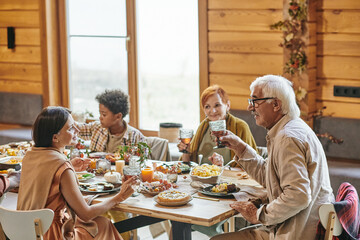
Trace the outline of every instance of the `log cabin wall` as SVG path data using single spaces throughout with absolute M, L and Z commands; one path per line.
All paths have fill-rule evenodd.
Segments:
M 282 74 L 283 62 L 283 50 L 278 46 L 282 39 L 282 32 L 270 30 L 269 25 L 283 19 L 283 0 L 259 0 L 255 1 L 237 0 L 198 0 L 200 17 L 200 78 L 201 90 L 212 84 L 221 84 L 230 95 L 232 109 L 246 110 L 247 104 L 247 99 L 249 95 L 249 84 L 255 77 L 266 74 Z M 333 85 L 352 86 L 360 86 L 360 2 L 351 0 L 317 0 L 317 47 L 317 80 L 316 100 L 318 109 L 323 106 L 327 107 L 326 114 L 332 114 L 337 117 L 360 119 L 360 98 L 333 97 Z M 39 94 L 43 96 L 44 105 L 51 103 L 50 98 L 58 92 L 49 91 L 48 68 L 47 42 L 46 30 L 44 0 L 0 0 L 0 91 L 5 92 Z M 15 26 L 15 50 L 7 49 L 7 26 Z M 60 81 L 66 82 L 65 78 L 61 76 Z M 201 24 L 202 19 L 206 22 Z
M 42 76 L 43 72 L 41 58 L 40 20 L 39 19 L 39 4 L 38 0 L 1 0 L 0 3 L 0 86 L 1 92 L 29 93 L 32 94 L 42 94 L 43 90 Z M 15 27 L 15 49 L 8 49 L 7 44 L 7 27 Z
M 42 107 L 44 102 L 43 97 L 44 82 L 47 83 L 47 70 L 46 63 L 44 69 L 43 52 L 43 44 L 44 39 L 41 38 L 41 32 L 40 9 L 39 0 L 1 0 L 0 3 L 0 93 L 2 97 L 9 96 L 1 103 L 2 107 L 8 109 L 3 109 L 2 113 L 6 112 L 6 116 L 0 116 L 0 129 L 18 128 L 30 125 L 28 122 L 34 120 L 27 118 L 31 115 L 36 117 Z M 15 48 L 11 49 L 8 48 L 8 37 L 7 28 L 13 26 L 15 35 Z M 29 106 L 27 109 L 22 106 Z M 22 108 L 24 112 L 18 110 Z M 8 120 L 13 118 L 14 121 Z
M 283 74 L 283 50 L 278 46 L 282 39 L 282 32 L 270 30 L 269 25 L 283 19 L 283 5 L 289 2 L 277 0 L 273 1 L 267 0 L 250 1 L 240 0 L 199 0 L 199 8 L 206 8 L 206 14 L 200 14 L 200 26 L 206 26 L 206 34 L 200 32 L 200 48 L 206 47 L 206 49 L 200 49 L 200 62 L 201 90 L 212 84 L 220 84 L 230 95 L 232 109 L 245 110 L 247 106 L 247 99 L 249 95 L 249 84 L 255 77 L 267 74 Z M 311 106 L 315 109 L 319 109 L 326 105 L 325 115 L 331 115 L 335 117 L 360 119 L 360 98 L 338 97 L 333 96 L 333 85 L 360 87 L 360 2 L 349 0 L 340 1 L 334 0 L 319 0 L 314 4 L 310 4 L 311 8 L 316 8 L 316 36 L 310 36 L 311 39 L 316 39 L 316 76 L 312 75 L 316 80 L 316 105 Z M 315 93 L 309 86 L 310 93 Z M 315 34 L 312 30 L 309 34 Z
M 335 117 L 344 118 L 360 119 L 360 98 L 344 97 L 334 96 L 333 91 L 334 85 L 360 87 L 360 1 L 346 0 L 341 1 L 335 0 L 322 0 L 318 1 L 317 14 L 317 96 L 317 101 L 318 109 L 326 105 L 325 115 L 331 114 Z
M 283 14 L 283 0 L 260 0 L 256 1 L 238 0 L 208 0 L 207 4 L 208 44 L 208 85 L 219 84 L 226 90 L 230 97 L 232 109 L 246 109 L 247 105 L 247 100 L 250 94 L 249 85 L 256 77 L 267 74 L 282 74 L 283 64 L 283 50 L 279 46 L 282 39 L 282 32 L 271 30 L 269 26 L 278 21 L 282 20 Z M 200 55 L 200 62 L 204 59 Z

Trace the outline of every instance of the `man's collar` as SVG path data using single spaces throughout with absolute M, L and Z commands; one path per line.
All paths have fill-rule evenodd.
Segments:
M 267 135 L 270 139 L 276 136 L 277 133 L 291 120 L 293 119 L 288 116 L 289 115 L 284 115 L 269 131 L 268 129 Z

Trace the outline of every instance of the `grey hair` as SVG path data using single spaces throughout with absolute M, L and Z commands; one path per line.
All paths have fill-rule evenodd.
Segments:
M 287 115 L 291 117 L 300 117 L 300 110 L 296 102 L 296 98 L 295 93 L 292 87 L 293 84 L 287 79 L 281 76 L 273 75 L 264 75 L 266 76 L 259 77 L 251 83 L 250 88 L 251 92 L 253 92 L 255 87 L 261 87 L 262 91 L 263 97 L 274 97 L 280 100 L 282 104 L 282 113 Z M 270 102 L 273 100 L 268 100 L 266 101 Z

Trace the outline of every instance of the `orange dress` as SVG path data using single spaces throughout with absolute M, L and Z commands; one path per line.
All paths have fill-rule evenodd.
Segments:
M 65 211 L 67 207 L 66 202 L 60 191 L 60 179 L 62 174 L 65 170 L 69 168 L 69 163 L 66 163 L 59 168 L 54 177 L 45 207 L 53 210 L 55 214 L 53 222 L 49 229 L 44 236 L 44 239 L 63 239 L 63 231 L 66 239 L 74 239 L 78 240 L 87 239 L 122 239 L 120 235 L 114 226 L 109 219 L 100 216 L 87 223 L 83 222 L 78 218 L 76 218 L 74 228 L 72 233 L 70 228 L 68 233 L 67 230 L 63 225 L 70 220 L 71 222 L 71 217 Z M 97 235 L 94 237 L 91 235 Z
M 75 215 L 74 211 L 69 208 L 60 190 L 60 180 L 62 175 L 66 170 L 74 171 L 73 167 L 63 154 L 53 148 L 34 148 L 30 151 L 28 151 L 23 160 L 22 174 L 20 184 L 17 210 L 27 210 L 47 208 L 54 210 L 54 218 L 52 224 L 49 229 L 44 235 L 44 239 L 52 240 L 56 239 L 77 240 L 97 239 L 105 240 L 110 239 L 121 240 L 123 239 L 109 219 L 99 216 L 90 221 L 85 222 Z

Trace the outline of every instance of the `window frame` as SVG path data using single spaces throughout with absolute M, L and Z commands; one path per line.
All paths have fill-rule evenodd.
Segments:
M 56 103 L 69 108 L 70 98 L 69 92 L 68 63 L 68 50 L 66 6 L 66 0 L 59 0 L 56 5 L 50 1 L 42 0 L 44 7 L 44 13 L 47 25 L 51 25 L 53 30 L 45 26 L 45 31 L 47 46 L 47 54 L 52 51 L 58 50 L 61 60 L 57 63 L 52 63 L 49 57 L 48 66 L 49 69 L 58 69 L 57 73 L 61 81 L 61 89 L 52 89 L 49 93 L 48 99 L 49 105 L 53 104 L 51 92 L 60 98 Z M 159 131 L 150 131 L 139 128 L 139 113 L 138 88 L 137 67 L 136 24 L 135 16 L 136 10 L 136 0 L 126 0 L 126 5 L 127 37 L 126 44 L 128 63 L 128 91 L 130 98 L 131 109 L 129 115 L 129 124 L 138 129 L 146 136 L 157 136 Z M 207 0 L 198 0 L 199 36 L 199 94 L 209 86 L 208 57 L 208 50 L 207 7 Z M 56 78 L 49 76 L 48 85 L 51 86 L 56 82 Z M 200 108 L 200 121 L 205 118 L 203 111 Z M 58 38 L 58 44 L 52 42 L 48 39 Z M 50 9 L 47 4 L 51 5 Z

